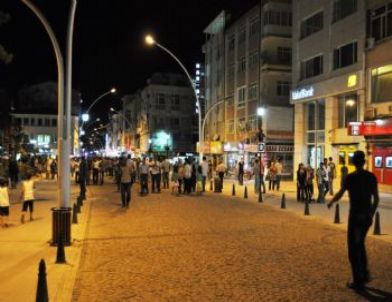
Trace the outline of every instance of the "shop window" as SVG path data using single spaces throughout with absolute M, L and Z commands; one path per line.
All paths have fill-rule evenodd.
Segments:
M 389 88 L 392 87 L 392 65 L 388 65 L 386 66 L 380 67 L 376 69 L 372 70 L 372 102 L 375 103 L 386 102 L 392 100 L 392 89 Z
M 308 161 L 314 168 L 318 167 L 319 163 L 323 158 L 324 154 L 325 134 L 325 100 L 317 100 L 319 101 L 309 102 L 306 106 L 306 117 L 307 121 L 306 123 L 307 127 L 306 132 L 306 141 L 308 152 Z
M 323 55 L 321 55 L 301 62 L 301 79 L 305 79 L 317 76 L 323 73 Z
M 352 65 L 356 63 L 358 58 L 357 57 L 357 42 L 352 42 L 334 50 L 333 58 L 334 62 L 333 60 L 334 69 L 337 69 Z
M 340 151 L 338 157 L 339 155 L 338 160 L 338 164 L 341 165 L 345 164 L 345 159 L 346 153 L 342 151 Z
M 333 5 L 333 20 L 332 22 L 334 23 L 356 12 L 357 8 L 357 0 L 334 0 Z
M 311 35 L 323 29 L 323 12 L 319 12 L 301 22 L 301 38 L 302 39 Z
M 378 168 L 382 168 L 382 157 L 380 156 L 376 156 L 374 159 L 374 167 Z
M 354 165 L 353 161 L 354 153 L 352 152 L 351 151 L 348 155 L 349 164 L 348 162 L 349 165 Z
M 385 167 L 388 168 L 392 168 L 392 156 L 388 156 L 390 157 L 386 157 L 385 162 Z
M 338 127 L 341 128 L 347 128 L 349 123 L 352 122 L 357 122 L 358 120 L 358 104 L 357 95 L 346 95 L 344 96 L 340 96 L 338 100 L 338 115 L 339 123 Z

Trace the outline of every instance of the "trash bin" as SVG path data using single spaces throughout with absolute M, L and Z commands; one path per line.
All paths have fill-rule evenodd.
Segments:
M 55 246 L 57 245 L 61 236 L 65 246 L 69 246 L 71 243 L 71 216 L 72 208 L 52 208 L 52 240 L 51 244 Z
M 214 190 L 215 188 L 214 192 L 221 193 L 222 191 L 222 186 L 221 179 L 219 177 L 215 177 L 214 180 Z

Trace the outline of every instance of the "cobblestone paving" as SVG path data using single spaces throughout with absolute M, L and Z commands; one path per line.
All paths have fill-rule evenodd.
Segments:
M 91 215 L 81 263 L 73 295 L 73 301 L 289 301 L 385 301 L 392 301 L 392 296 L 381 299 L 380 293 L 392 292 L 392 245 L 369 237 L 367 243 L 373 280 L 369 286 L 380 291 L 368 291 L 367 298 L 345 288 L 345 284 L 351 277 L 346 252 L 346 234 L 341 230 L 326 226 L 309 218 L 303 219 L 292 214 L 276 210 L 271 207 L 247 202 L 239 198 L 231 198 L 209 193 L 202 197 L 176 197 L 168 193 L 150 195 L 142 198 L 133 194 L 133 200 L 128 210 L 121 209 L 118 195 L 110 185 L 100 188 L 93 188 Z

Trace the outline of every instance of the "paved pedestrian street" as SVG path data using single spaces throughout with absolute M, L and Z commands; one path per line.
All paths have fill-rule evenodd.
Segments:
M 73 301 L 291 301 L 392 301 L 392 244 L 378 239 L 368 237 L 367 244 L 373 281 L 368 286 L 373 289 L 360 295 L 346 288 L 346 282 L 352 279 L 346 252 L 346 234 L 344 230 L 326 225 L 310 217 L 303 217 L 250 200 L 225 196 L 209 192 L 202 196 L 172 196 L 167 189 L 160 194 L 151 194 L 145 197 L 137 196 L 138 186 L 134 187 L 130 208 L 126 210 L 120 207 L 120 198 L 113 185 L 107 184 L 103 187 L 89 187 L 90 216 L 79 269 L 73 294 Z

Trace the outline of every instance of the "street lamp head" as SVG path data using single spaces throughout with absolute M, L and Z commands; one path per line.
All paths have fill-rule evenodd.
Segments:
M 111 112 L 115 112 L 114 108 L 112 106 L 110 109 Z
M 97 118 L 96 121 L 99 122 L 100 120 L 100 118 Z
M 264 116 L 266 112 L 266 109 L 263 107 L 258 107 L 257 110 L 257 115 L 260 116 Z
M 109 91 L 113 94 L 114 92 L 115 94 L 117 90 L 115 89 L 117 88 L 113 88 Z
M 82 121 L 85 122 L 89 121 L 90 116 L 89 115 L 88 113 L 84 113 L 83 115 L 82 113 Z
M 147 35 L 145 38 L 145 40 L 146 44 L 150 45 L 154 45 L 156 42 L 154 38 L 150 35 Z

